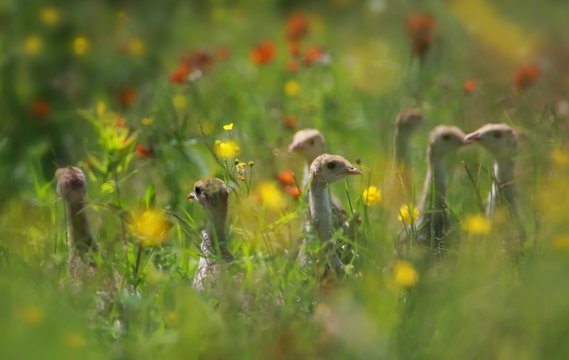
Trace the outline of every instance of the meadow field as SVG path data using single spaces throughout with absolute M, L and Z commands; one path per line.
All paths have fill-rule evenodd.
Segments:
M 569 1 L 560 0 L 340 0 L 78 1 L 0 0 L 0 359 L 233 359 L 568 359 L 569 348 Z M 409 223 L 414 221 L 426 171 L 429 130 L 440 124 L 459 126 L 467 134 L 487 123 L 505 123 L 517 130 L 516 181 L 521 221 L 517 225 L 504 210 L 487 219 L 484 209 L 493 178 L 493 155 L 476 144 L 467 145 L 448 158 L 448 204 L 453 233 L 442 256 L 423 251 L 404 257 L 396 256 L 396 244 Z M 342 155 L 363 172 L 329 187 L 353 219 L 354 234 L 350 239 L 337 234 L 336 245 L 348 250 L 341 273 L 325 279 L 297 262 L 307 207 L 302 186 L 303 160 L 289 149 L 295 131 L 312 127 L 324 133 L 329 153 Z M 228 220 L 233 261 L 224 268 L 216 290 L 197 292 L 192 285 L 200 255 L 200 231 L 206 227 L 206 214 L 198 202 L 187 198 L 197 180 L 212 176 L 223 179 L 230 189 Z M 83 209 L 98 247 L 89 270 L 78 275 L 70 269 L 65 203 L 56 190 L 55 171 L 64 166 L 77 166 L 87 175 L 87 206 Z M 395 189 L 389 187 L 395 118 L 401 109 L 418 108 L 426 119 L 411 141 L 411 203 L 393 203 Z M 524 233 L 519 250 L 508 246 Z

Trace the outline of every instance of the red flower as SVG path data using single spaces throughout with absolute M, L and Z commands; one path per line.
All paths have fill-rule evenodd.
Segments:
M 463 89 L 466 94 L 471 94 L 475 91 L 477 87 L 477 83 L 472 79 L 467 79 L 469 80 L 465 80 L 463 84 Z
M 407 19 L 406 29 L 411 39 L 413 55 L 418 57 L 422 61 L 426 55 L 432 42 L 433 32 L 437 24 L 435 19 L 433 16 L 426 14 L 413 14 Z
M 292 57 L 295 57 L 300 56 L 301 52 L 301 47 L 300 42 L 296 41 L 294 41 L 290 43 L 289 52 Z
M 292 14 L 288 19 L 286 29 L 286 35 L 289 41 L 299 41 L 307 34 L 309 29 L 309 25 L 307 19 L 303 15 L 299 14 Z
M 152 148 L 148 148 L 141 144 L 137 144 L 135 147 L 135 153 L 142 158 L 153 158 L 154 156 L 154 152 Z
M 284 186 L 292 186 L 296 184 L 294 171 L 289 170 L 284 170 L 286 171 L 281 171 L 277 176 L 278 181 Z
M 285 191 L 290 195 L 295 198 L 298 198 L 301 194 L 301 192 L 297 185 L 293 186 L 287 186 L 285 187 Z
M 323 50 L 321 48 L 317 47 L 311 47 L 306 53 L 303 60 L 305 65 L 311 65 L 316 63 L 321 60 L 321 59 L 324 54 Z
M 127 88 L 122 90 L 119 94 L 119 100 L 120 104 L 124 107 L 127 107 L 133 103 L 136 98 L 137 94 L 135 90 L 131 88 Z
M 271 42 L 262 42 L 255 47 L 252 51 L 250 55 L 252 62 L 258 65 L 264 65 L 269 63 L 274 59 L 276 52 L 275 45 Z
M 290 129 L 295 129 L 298 123 L 298 121 L 297 117 L 293 116 L 286 116 L 282 118 L 282 123 L 285 128 Z
M 170 81 L 174 83 L 181 84 L 185 83 L 188 79 L 188 77 L 190 70 L 189 66 L 186 64 L 180 64 L 179 68 L 170 75 Z
M 201 51 L 191 52 L 187 54 L 182 58 L 181 63 L 187 65 L 191 71 L 196 71 L 198 70 L 205 71 L 209 69 L 213 66 L 214 62 L 214 58 L 211 54 Z
M 31 113 L 35 118 L 42 119 L 46 118 L 50 113 L 51 111 L 51 106 L 48 101 L 42 99 L 38 99 L 38 100 L 33 101 L 30 107 L 30 111 Z
M 515 74 L 513 80 L 513 85 L 516 90 L 522 90 L 526 89 L 534 84 L 539 78 L 541 74 L 540 68 L 534 64 L 535 65 L 524 66 L 520 67 Z
M 291 72 L 296 72 L 298 69 L 298 63 L 294 60 L 292 60 L 288 62 L 287 66 L 287 70 Z

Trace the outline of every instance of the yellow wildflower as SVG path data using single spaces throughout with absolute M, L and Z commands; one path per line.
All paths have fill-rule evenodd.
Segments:
M 374 205 L 380 202 L 381 200 L 381 193 L 379 189 L 375 186 L 372 185 L 363 191 L 362 196 L 363 201 L 365 205 L 369 206 Z
M 24 52 L 29 55 L 36 55 L 40 53 L 43 47 L 43 43 L 41 38 L 39 36 L 35 35 L 30 35 L 25 39 L 24 44 Z
M 555 164 L 559 166 L 565 166 L 569 164 L 569 152 L 565 149 L 559 148 L 555 148 L 557 149 L 552 150 L 550 154 L 550 157 L 554 164 Z
M 165 240 L 168 232 L 172 226 L 172 223 L 166 219 L 164 213 L 158 210 L 146 210 L 136 215 L 132 225 L 134 234 L 138 237 L 143 246 L 160 246 Z
M 76 55 L 80 56 L 84 55 L 87 51 L 89 46 L 89 42 L 86 38 L 82 36 L 79 36 L 74 39 L 73 44 L 73 50 Z
M 40 12 L 40 20 L 45 24 L 51 26 L 56 25 L 60 20 L 61 16 L 59 10 L 53 7 L 49 6 L 42 8 Z
M 417 221 L 419 217 L 419 212 L 418 208 L 413 205 L 409 206 L 408 204 L 403 204 L 400 208 L 399 210 L 398 219 L 404 223 L 405 224 L 409 224 L 413 223 Z
M 142 124 L 147 126 L 153 124 L 154 122 L 154 120 L 153 119 L 149 117 L 146 117 L 142 119 Z
M 183 95 L 177 95 L 175 96 L 172 98 L 174 106 L 178 111 L 181 111 L 185 109 L 187 104 L 186 99 Z
M 275 183 L 268 181 L 269 182 L 264 182 L 259 185 L 259 193 L 262 201 L 264 205 L 273 210 L 279 210 L 283 208 L 286 204 L 285 198 L 283 194 Z
M 145 50 L 145 46 L 141 39 L 138 38 L 134 38 L 129 41 L 128 45 L 128 49 L 131 55 L 135 56 L 139 56 L 143 54 Z
M 214 145 L 214 151 L 217 156 L 224 159 L 231 158 L 239 154 L 240 149 L 238 144 L 234 141 L 230 140 L 226 141 L 217 140 Z
M 231 123 L 224 125 L 223 128 L 225 131 L 231 131 L 233 129 L 234 125 L 233 123 Z
M 406 261 L 400 260 L 395 263 L 394 268 L 394 279 L 395 283 L 401 286 L 406 287 L 411 287 L 415 285 L 418 281 L 419 277 L 417 272 L 412 263 Z
M 178 314 L 174 311 L 169 311 L 165 313 L 165 320 L 169 323 L 176 323 L 179 319 L 179 318 Z
M 102 101 L 98 101 L 96 105 L 96 111 L 97 115 L 101 116 L 105 114 L 106 110 L 106 104 Z
M 286 82 L 284 87 L 284 91 L 287 96 L 292 97 L 297 96 L 300 91 L 300 85 L 298 81 L 294 80 L 290 80 Z
M 80 334 L 72 332 L 68 332 L 63 335 L 62 340 L 63 344 L 67 347 L 71 349 L 77 349 L 85 347 L 87 343 L 84 337 Z
M 552 247 L 559 250 L 569 250 L 569 235 L 565 234 L 563 234 L 555 237 L 552 242 Z
M 471 214 L 467 215 L 464 221 L 463 226 L 464 231 L 473 234 L 485 234 L 490 231 L 491 225 L 488 219 L 484 216 L 480 214 Z
M 39 307 L 35 306 L 28 306 L 21 310 L 21 318 L 23 322 L 27 325 L 32 326 L 36 326 L 40 324 L 44 321 L 45 315 L 44 317 L 44 312 Z

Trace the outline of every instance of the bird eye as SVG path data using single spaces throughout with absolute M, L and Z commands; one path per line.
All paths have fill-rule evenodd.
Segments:
M 310 139 L 309 142 L 310 145 L 314 145 L 315 141 L 314 139 Z
M 500 131 L 496 131 L 493 133 L 493 137 L 496 139 L 498 139 L 502 138 L 502 133 Z
M 333 170 L 331 169 L 335 169 L 337 164 L 335 163 L 337 162 L 328 162 L 326 165 L 328 169 Z
M 442 138 L 445 142 L 446 141 L 450 140 L 451 137 L 450 134 L 446 134 L 442 136 Z
M 202 190 L 199 186 L 195 186 L 194 191 L 196 195 L 200 195 L 201 194 L 201 190 Z

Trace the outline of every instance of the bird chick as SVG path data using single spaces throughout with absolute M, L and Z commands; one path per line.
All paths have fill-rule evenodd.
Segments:
M 303 129 L 294 134 L 292 143 L 289 146 L 289 151 L 297 153 L 305 159 L 305 167 L 302 186 L 306 187 L 310 173 L 310 166 L 315 159 L 326 152 L 326 146 L 324 137 L 321 132 L 315 129 Z

